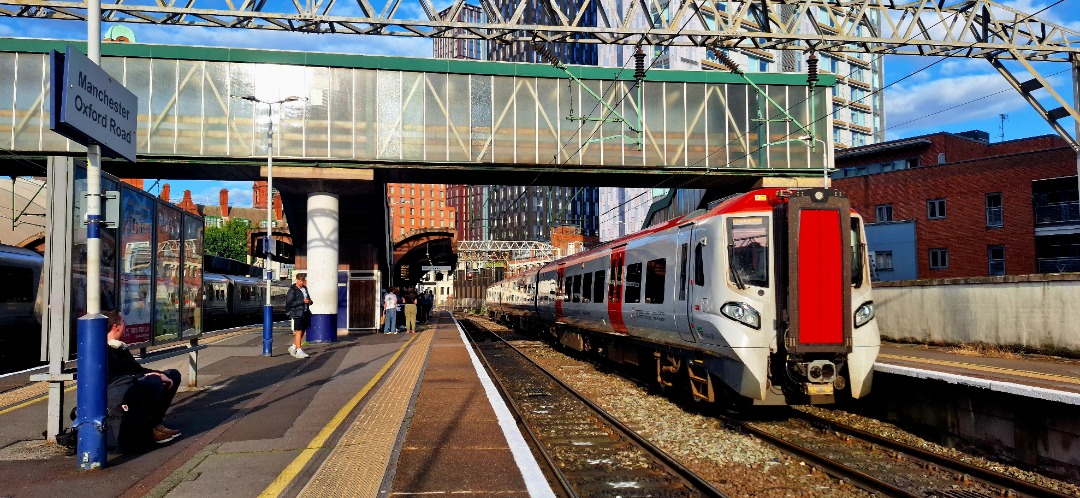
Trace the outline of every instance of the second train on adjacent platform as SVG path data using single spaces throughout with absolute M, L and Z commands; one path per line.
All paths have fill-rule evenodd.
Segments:
M 879 343 L 862 222 L 843 193 L 832 189 L 788 189 L 768 188 L 726 198 L 701 210 L 498 282 L 488 288 L 486 306 L 490 316 L 515 327 L 537 331 L 574 350 L 595 353 L 615 362 L 646 368 L 661 386 L 687 389 L 695 399 L 737 406 L 833 403 L 840 397 L 861 398 L 870 392 Z

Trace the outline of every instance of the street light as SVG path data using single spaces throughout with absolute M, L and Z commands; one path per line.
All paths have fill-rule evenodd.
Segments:
M 272 356 L 272 332 L 273 310 L 271 302 L 271 268 L 270 255 L 273 250 L 271 246 L 272 236 L 273 193 L 272 172 L 273 140 L 273 109 L 275 105 L 308 99 L 302 97 L 292 96 L 273 101 L 262 100 L 253 95 L 239 96 L 231 96 L 257 104 L 268 104 L 268 140 L 267 163 L 267 214 L 266 237 L 263 243 L 264 261 L 264 278 L 266 282 L 265 301 L 263 317 L 263 356 Z

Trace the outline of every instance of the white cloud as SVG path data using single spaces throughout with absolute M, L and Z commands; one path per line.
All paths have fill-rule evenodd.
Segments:
M 900 84 L 886 90 L 885 103 L 890 133 L 902 133 L 906 129 L 913 129 L 931 125 L 937 128 L 968 121 L 988 118 L 1020 108 L 1026 107 L 1024 100 L 1012 90 L 999 74 L 982 74 L 978 75 L 967 75 L 949 78 L 937 78 L 925 84 Z M 1007 89 L 999 94 L 973 102 L 969 101 Z
M 1043 11 L 1050 3 L 1036 0 L 1013 0 L 999 2 L 1005 6 L 1016 10 L 1022 12 L 1027 15 L 1031 15 L 1040 12 L 1033 17 L 1042 21 L 1054 24 L 1060 25 L 1074 31 L 1080 31 L 1080 19 L 1066 19 L 1061 15 L 1064 11 L 1074 16 L 1076 12 L 1061 5 L 1056 6 Z

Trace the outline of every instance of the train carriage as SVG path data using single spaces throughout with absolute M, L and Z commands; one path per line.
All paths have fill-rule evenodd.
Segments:
M 598 352 L 611 360 L 655 368 L 656 378 L 664 386 L 686 386 L 697 399 L 715 401 L 721 398 L 734 403 L 775 404 L 830 403 L 838 393 L 858 398 L 868 394 L 879 343 L 872 302 L 861 221 L 841 192 L 825 189 L 762 189 L 723 200 L 710 207 L 547 265 L 536 272 L 535 313 L 514 309 L 516 323 L 547 332 L 561 343 L 577 350 Z M 517 276 L 494 285 L 506 295 L 507 282 L 529 277 Z M 497 318 L 509 313 L 504 305 L 492 309 Z

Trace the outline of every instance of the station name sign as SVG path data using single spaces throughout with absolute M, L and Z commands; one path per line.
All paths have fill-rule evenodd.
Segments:
M 54 50 L 51 55 L 52 87 L 52 108 L 50 129 L 82 145 L 101 145 L 103 155 L 122 158 L 136 162 L 137 116 L 138 98 L 99 66 L 69 44 L 64 54 Z

